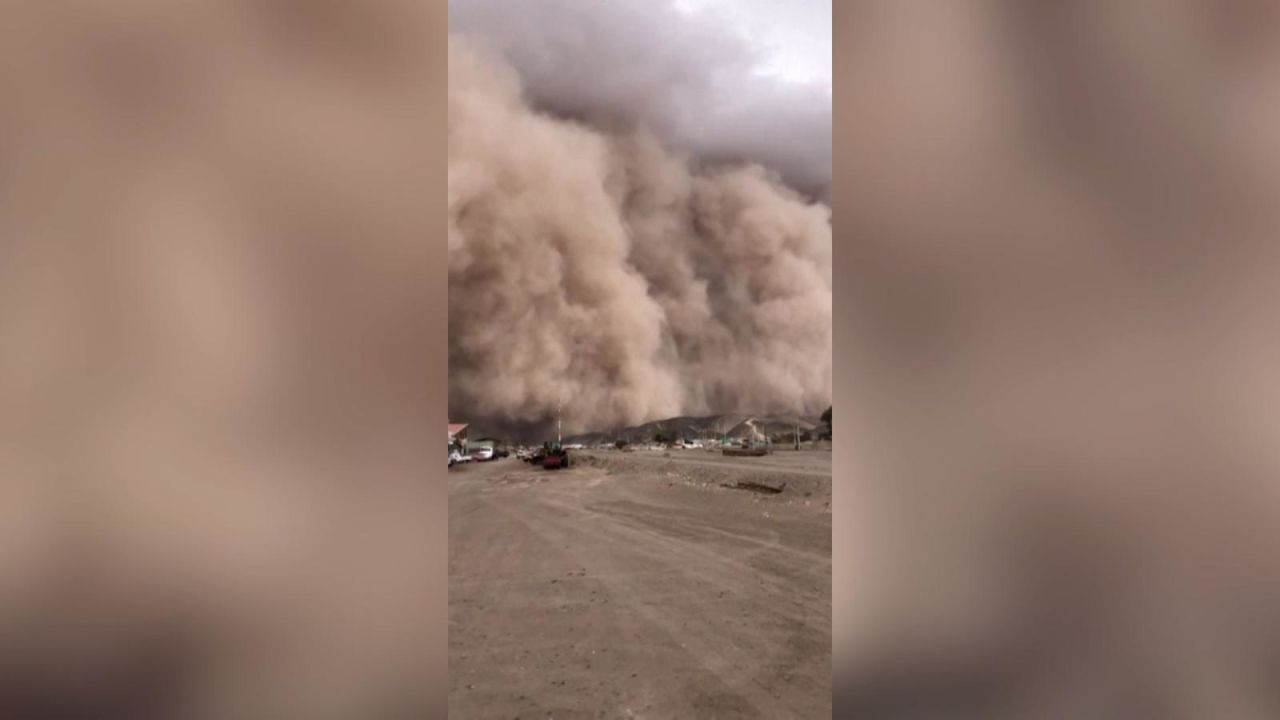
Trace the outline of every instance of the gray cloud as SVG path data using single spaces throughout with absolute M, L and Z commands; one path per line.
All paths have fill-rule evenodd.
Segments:
M 532 103 L 542 110 L 599 124 L 626 127 L 643 126 L 665 141 L 707 163 L 755 161 L 779 173 L 788 184 L 812 197 L 829 199 L 831 176 L 831 97 L 829 85 L 797 82 L 760 74 L 764 49 L 709 11 L 686 14 L 669 3 L 639 0 L 584 2 L 576 0 L 451 0 L 450 28 L 505 56 L 518 69 Z M 814 40 L 829 46 L 829 36 Z

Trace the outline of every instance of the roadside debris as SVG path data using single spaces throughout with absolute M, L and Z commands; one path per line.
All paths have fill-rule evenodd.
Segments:
M 787 484 L 785 481 L 781 486 L 775 487 L 762 483 L 747 481 L 739 481 L 735 483 L 721 483 L 721 487 L 743 490 L 767 494 L 778 494 L 784 491 Z
M 764 456 L 769 454 L 768 447 L 758 445 L 756 446 L 748 446 L 744 447 L 738 446 L 725 446 L 722 450 L 723 456 Z

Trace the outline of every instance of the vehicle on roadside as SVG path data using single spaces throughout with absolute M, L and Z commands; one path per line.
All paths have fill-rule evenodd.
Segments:
M 552 447 L 547 450 L 542 463 L 543 469 L 558 469 L 568 467 L 570 463 L 568 449 L 561 447 Z
M 463 453 L 460 448 L 454 446 L 450 446 L 449 451 L 449 466 L 452 467 L 454 465 L 469 461 L 470 457 Z
M 486 461 L 494 459 L 494 448 L 487 446 L 480 446 L 474 450 L 473 455 L 474 459 L 478 461 Z
M 721 445 L 722 454 L 726 456 L 762 456 L 770 454 L 771 450 L 767 442 L 763 442 L 744 440 L 735 440 Z

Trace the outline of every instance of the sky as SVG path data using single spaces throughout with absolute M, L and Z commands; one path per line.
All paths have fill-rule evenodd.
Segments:
M 762 56 L 757 72 L 790 81 L 824 84 L 830 89 L 832 79 L 831 62 L 831 0 L 784 2 L 777 0 L 675 0 L 674 7 L 687 14 L 710 13 L 723 17 L 736 33 L 758 48 Z
M 759 0 L 611 0 L 602 3 L 579 0 L 450 0 L 450 32 L 465 34 L 506 58 L 516 68 L 532 102 L 544 111 L 597 125 L 642 126 L 674 148 L 708 164 L 758 163 L 780 175 L 784 182 L 814 200 L 829 200 L 831 179 L 831 0 L 795 0 L 783 3 Z

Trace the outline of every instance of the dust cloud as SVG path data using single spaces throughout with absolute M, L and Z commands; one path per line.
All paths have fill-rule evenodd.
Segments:
M 625 129 L 597 127 L 543 113 L 528 100 L 515 69 L 464 35 L 452 34 L 449 49 L 449 381 L 451 416 L 506 426 L 534 426 L 552 417 L 563 403 L 565 432 L 634 424 L 675 415 L 720 412 L 818 412 L 829 402 L 831 387 L 831 229 L 829 208 L 785 186 L 776 174 L 757 164 L 715 165 L 670 149 L 638 123 Z

